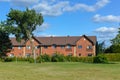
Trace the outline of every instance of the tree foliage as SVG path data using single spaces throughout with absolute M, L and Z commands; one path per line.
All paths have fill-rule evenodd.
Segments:
M 97 55 L 101 53 L 104 53 L 105 49 L 105 42 L 104 41 L 100 43 L 97 43 L 96 47 L 97 49 Z
M 42 14 L 38 13 L 35 13 L 37 12 L 33 9 L 29 10 L 31 9 L 26 8 L 26 10 L 24 11 L 17 10 L 11 9 L 7 16 L 7 18 L 6 25 L 13 28 L 10 28 L 13 30 L 11 30 L 12 32 L 11 33 L 15 34 L 16 38 L 16 39 L 19 43 L 23 38 L 25 41 L 30 40 L 31 45 L 32 49 L 32 54 L 34 57 L 35 60 L 35 47 L 33 43 L 32 36 L 33 36 L 33 32 L 36 28 L 36 27 L 41 25 L 43 22 L 43 18 Z
M 115 38 L 111 40 L 112 45 L 120 45 L 120 28 L 118 28 L 118 33 Z
M 30 39 L 33 34 L 32 32 L 36 29 L 36 26 L 40 26 L 43 22 L 43 16 L 41 14 L 37 13 L 36 13 L 34 9 L 30 10 L 29 10 L 27 7 L 25 11 L 23 11 L 11 9 L 7 16 L 7 25 L 10 26 L 11 26 L 15 29 L 11 31 L 13 32 L 11 33 L 15 34 L 17 41 L 20 41 L 22 39 L 26 39 L 24 40 Z
M 118 28 L 118 33 L 115 38 L 114 37 L 111 41 L 112 45 L 105 50 L 105 53 L 120 53 L 120 28 Z
M 6 56 L 6 53 L 9 52 L 10 52 L 12 44 L 10 39 L 9 38 L 9 33 L 5 30 L 3 26 L 0 25 L 0 57 L 5 56 Z

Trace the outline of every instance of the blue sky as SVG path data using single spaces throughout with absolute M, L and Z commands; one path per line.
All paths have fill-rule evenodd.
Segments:
M 36 28 L 38 29 L 33 33 L 37 36 L 68 36 L 66 35 L 75 36 L 86 35 L 90 35 L 97 36 L 98 40 L 99 41 L 103 41 L 105 40 L 107 42 L 113 38 L 114 38 L 118 30 L 120 21 L 120 0 L 0 0 L 0 21 L 2 21 L 6 20 L 6 14 L 8 14 L 10 9 L 11 8 L 16 9 L 23 10 L 27 7 L 30 9 L 35 9 L 38 13 L 42 13 L 44 17 L 44 22 L 42 26 Z

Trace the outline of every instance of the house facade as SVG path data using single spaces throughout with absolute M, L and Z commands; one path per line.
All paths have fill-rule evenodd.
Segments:
M 31 47 L 31 45 L 30 41 L 29 40 L 25 42 L 23 41 L 22 40 L 19 44 L 15 39 L 16 38 L 11 38 L 12 46 L 13 44 L 11 52 L 8 53 L 8 56 L 10 56 L 25 57 L 33 55 L 32 52 L 32 48 L 31 48 L 33 46 L 35 50 L 34 51 L 35 55 L 38 56 L 41 54 L 47 54 L 51 56 L 55 54 L 55 53 L 59 53 L 64 55 L 66 56 L 70 55 L 75 56 L 83 56 L 81 57 L 90 56 L 95 56 L 96 54 L 96 44 L 97 40 L 95 36 L 88 36 L 85 35 L 81 36 L 74 36 L 58 37 L 33 37 L 32 40 L 33 43 Z

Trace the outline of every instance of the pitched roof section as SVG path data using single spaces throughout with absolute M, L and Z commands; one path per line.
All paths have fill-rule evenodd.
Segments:
M 80 41 L 80 38 L 84 37 L 88 39 L 91 43 L 96 44 L 96 40 L 97 41 L 95 36 L 88 36 L 82 35 L 84 36 L 73 36 L 59 37 L 51 37 L 53 36 L 49 37 L 34 37 L 36 41 L 37 40 L 38 41 L 40 45 L 54 45 L 52 44 L 59 45 L 65 45 L 69 44 L 72 45 L 76 45 L 76 43 L 79 39 Z M 15 45 L 24 45 L 24 41 L 21 41 L 21 43 L 19 43 L 14 39 L 16 38 L 11 38 L 11 40 L 14 46 Z
M 94 36 L 68 36 L 66 37 L 36 37 L 36 38 L 41 44 L 42 45 L 54 45 L 52 44 L 61 45 L 65 45 L 69 44 L 72 45 L 76 45 L 76 43 L 81 37 L 85 37 L 86 38 L 91 42 L 94 44 L 96 44 L 96 37 Z
M 24 46 L 25 44 L 24 40 L 20 41 L 22 42 L 18 42 L 17 43 L 16 38 L 12 38 L 10 39 L 11 41 L 13 46 Z

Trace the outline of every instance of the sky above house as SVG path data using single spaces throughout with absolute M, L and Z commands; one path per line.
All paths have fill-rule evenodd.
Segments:
M 9 13 L 10 9 L 11 8 L 21 10 L 25 10 L 27 6 L 30 9 L 35 9 L 37 13 L 42 13 L 42 14 L 44 17 L 44 22 L 41 26 L 37 26 L 37 28 L 34 32 L 34 35 L 37 36 L 77 36 L 85 35 L 92 36 L 97 36 L 99 43 L 100 41 L 104 41 L 108 42 L 113 38 L 114 38 L 117 33 L 118 29 L 120 26 L 120 0 L 0 0 L 0 21 L 3 21 L 7 19 L 6 15 Z

